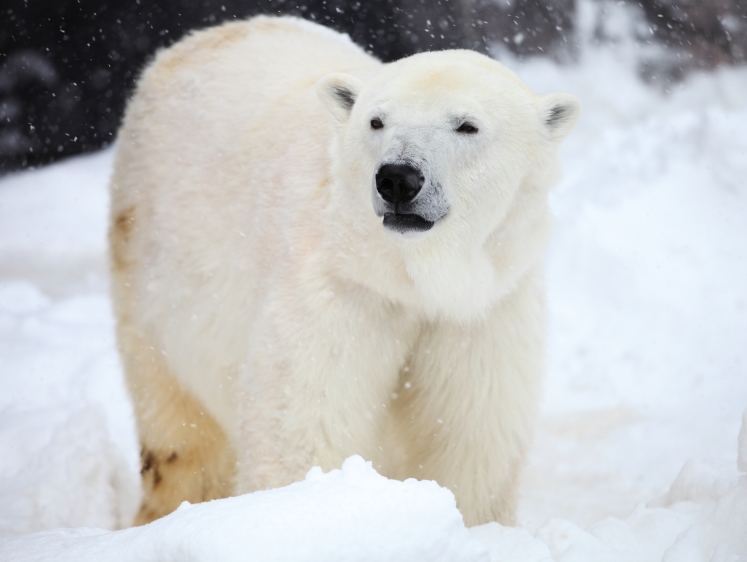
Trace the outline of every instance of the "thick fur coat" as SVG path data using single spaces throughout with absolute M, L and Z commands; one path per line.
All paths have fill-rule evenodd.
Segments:
M 195 502 L 285 485 L 301 479 L 313 465 L 329 471 L 357 452 L 388 477 L 433 479 L 453 491 L 467 524 L 513 521 L 517 497 L 517 479 L 535 423 L 543 368 L 543 254 L 552 224 L 546 197 L 558 170 L 556 148 L 578 120 L 579 102 L 569 94 L 535 95 L 511 72 L 485 56 L 466 51 L 427 52 L 385 66 L 335 32 L 296 19 L 260 17 L 199 32 L 159 54 L 142 76 L 120 132 L 111 190 L 111 258 L 118 339 L 142 442 L 144 497 L 138 524 L 168 514 L 184 500 Z M 419 191 L 413 200 L 384 193 L 384 165 L 407 166 Z

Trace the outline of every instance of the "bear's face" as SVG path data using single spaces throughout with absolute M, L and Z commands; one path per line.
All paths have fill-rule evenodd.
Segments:
M 353 207 L 347 206 L 365 220 L 378 218 L 381 230 L 394 239 L 405 255 L 410 277 L 418 284 L 418 269 L 430 256 L 453 269 L 460 268 L 475 279 L 484 278 L 484 284 L 494 285 L 495 273 L 479 253 L 489 236 L 501 226 L 517 199 L 517 193 L 553 164 L 556 146 L 571 131 L 581 110 L 577 99 L 567 94 L 536 96 L 514 74 L 487 57 L 470 51 L 443 51 L 416 55 L 381 67 L 377 73 L 365 81 L 340 72 L 323 77 L 317 84 L 317 92 L 338 126 L 333 156 L 333 172 Z M 452 291 L 437 289 L 429 292 L 444 294 Z M 450 275 L 438 273 L 445 280 Z
M 352 157 L 356 156 L 366 163 L 363 173 L 368 177 L 373 211 L 383 219 L 383 227 L 400 235 L 430 230 L 437 223 L 447 218 L 470 217 L 472 221 L 481 205 L 496 211 L 501 207 L 501 199 L 507 199 L 527 165 L 527 145 L 514 131 L 526 131 L 533 127 L 525 99 L 513 100 L 508 96 L 489 91 L 480 77 L 479 68 L 445 64 L 423 65 L 421 60 L 413 59 L 388 68 L 360 92 L 358 106 L 353 108 L 345 137 Z M 501 178 L 500 185 L 495 185 L 496 178 Z
M 497 223 L 529 168 L 548 125 L 542 121 L 536 96 L 512 73 L 486 57 L 469 51 L 447 51 L 421 54 L 384 66 L 382 71 L 365 84 L 349 75 L 335 74 L 323 78 L 319 85 L 320 96 L 341 126 L 339 148 L 342 159 L 353 174 L 346 178 L 353 190 L 365 185 L 370 188 L 370 210 L 383 219 L 384 228 L 401 235 L 427 231 L 450 214 L 460 215 L 474 223 L 481 210 L 495 219 L 486 221 L 488 231 Z M 556 110 L 556 126 L 561 120 L 576 122 L 577 102 L 570 95 Z

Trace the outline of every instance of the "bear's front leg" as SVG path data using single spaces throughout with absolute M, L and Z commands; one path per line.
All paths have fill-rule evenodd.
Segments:
M 509 525 L 514 523 L 517 499 L 519 473 L 533 433 L 538 405 L 543 368 L 544 316 L 542 272 L 533 271 L 522 280 L 517 288 L 482 319 L 465 324 L 443 321 L 430 324 L 423 332 L 415 348 L 399 398 L 395 402 L 396 419 L 407 451 L 407 476 L 434 480 L 453 491 L 467 526 L 495 521 Z
M 239 428 L 237 492 L 241 493 L 283 486 L 302 479 L 311 467 L 320 466 L 326 471 L 339 467 L 348 456 L 358 454 L 380 466 L 382 455 L 382 435 L 391 395 L 396 388 L 399 372 L 411 348 L 416 331 L 415 323 L 401 308 L 373 297 L 362 288 L 339 286 L 313 290 L 309 286 L 303 291 L 278 292 L 267 299 L 264 311 L 256 322 L 247 364 L 239 384 Z

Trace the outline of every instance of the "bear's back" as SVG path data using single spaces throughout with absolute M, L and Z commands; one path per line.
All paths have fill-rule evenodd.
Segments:
M 218 153 L 225 156 L 228 143 L 239 149 L 246 132 L 258 128 L 258 123 L 277 112 L 280 104 L 300 97 L 309 103 L 315 82 L 323 75 L 338 71 L 342 72 L 378 65 L 378 61 L 351 42 L 348 37 L 322 27 L 291 17 L 276 18 L 261 16 L 250 20 L 230 23 L 194 33 L 173 46 L 160 52 L 141 76 L 134 96 L 128 106 L 120 136 L 120 143 L 146 147 L 146 153 L 138 155 L 145 159 L 162 145 L 171 154 L 178 154 L 182 163 L 189 154 L 190 161 L 205 167 L 203 155 L 212 159 Z M 315 95 L 311 106 L 294 103 L 301 115 L 284 115 L 284 121 L 292 120 L 296 127 L 303 127 L 306 119 L 324 115 Z M 158 163 L 159 168 L 168 154 L 160 153 Z M 196 134 L 202 141 L 193 143 Z
M 139 88 L 168 85 L 171 80 L 194 80 L 195 74 L 206 72 L 224 73 L 223 79 L 239 81 L 243 79 L 261 82 L 271 90 L 285 92 L 299 83 L 315 82 L 318 78 L 330 72 L 350 70 L 377 63 L 377 61 L 352 42 L 347 36 L 297 18 L 260 16 L 249 20 L 229 23 L 194 33 L 170 48 L 161 51 L 143 75 Z

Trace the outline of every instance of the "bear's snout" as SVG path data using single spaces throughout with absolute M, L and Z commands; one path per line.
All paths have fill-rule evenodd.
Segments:
M 384 201 L 396 205 L 400 203 L 408 203 L 412 201 L 420 191 L 424 183 L 425 179 L 419 170 L 407 164 L 384 164 L 379 170 L 376 175 L 376 189 Z
M 444 217 L 449 209 L 440 184 L 426 181 L 425 174 L 412 163 L 389 163 L 381 165 L 374 177 L 373 186 L 373 205 L 376 215 L 384 218 L 383 224 L 386 229 L 402 234 L 428 231 L 434 226 L 435 222 Z

